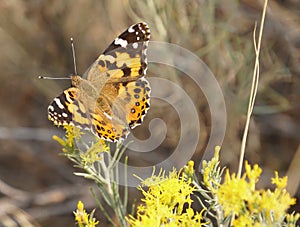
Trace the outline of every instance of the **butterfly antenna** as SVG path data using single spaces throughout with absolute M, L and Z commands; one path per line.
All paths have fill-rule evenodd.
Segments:
M 74 71 L 75 75 L 79 75 L 77 74 L 76 59 L 75 54 L 74 41 L 72 37 L 70 39 L 71 42 L 72 54 L 74 67 Z M 44 76 L 38 76 L 39 79 L 45 79 L 60 80 L 65 80 L 65 79 L 69 80 L 72 78 L 70 77 L 57 77 L 59 78 Z
M 56 77 L 58 78 L 54 77 L 40 76 L 38 76 L 38 79 L 44 79 L 59 80 L 69 80 L 72 78 L 68 77 Z
M 74 41 L 72 37 L 70 39 L 71 43 L 72 53 L 73 58 L 74 70 L 75 75 L 79 75 L 77 73 L 76 61 L 75 52 Z

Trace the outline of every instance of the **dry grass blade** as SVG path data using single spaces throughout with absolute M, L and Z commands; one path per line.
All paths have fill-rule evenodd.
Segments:
M 263 9 L 262 16 L 259 33 L 258 42 L 256 45 L 255 33 L 256 35 L 256 27 L 255 25 L 254 32 L 254 36 L 253 36 L 255 51 L 256 58 L 255 59 L 255 63 L 252 80 L 251 90 L 248 107 L 247 116 L 246 122 L 243 135 L 241 147 L 240 154 L 239 166 L 237 176 L 240 177 L 241 175 L 246 146 L 247 138 L 249 130 L 250 121 L 255 101 L 255 98 L 257 93 L 259 78 L 259 57 L 261 45 L 262 36 L 263 32 L 265 18 L 268 1 L 269 0 L 265 0 Z

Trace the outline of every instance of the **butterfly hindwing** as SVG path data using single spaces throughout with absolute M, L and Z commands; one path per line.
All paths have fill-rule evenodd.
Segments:
M 119 94 L 114 102 L 114 106 L 122 106 L 124 110 L 122 112 L 127 113 L 123 116 L 125 117 L 124 121 L 132 128 L 138 126 L 143 120 L 143 118 L 146 114 L 150 106 L 150 93 L 151 91 L 149 82 L 144 78 L 140 78 L 135 81 L 130 82 L 126 83 L 126 86 L 120 84 Z

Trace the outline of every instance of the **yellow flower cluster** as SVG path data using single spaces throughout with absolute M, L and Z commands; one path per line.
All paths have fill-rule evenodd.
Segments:
M 184 178 L 189 179 L 189 178 L 193 179 L 195 173 L 194 166 L 194 161 L 190 160 L 187 164 L 188 165 L 184 166 L 183 170 L 183 174 Z
M 55 135 L 51 138 L 56 141 L 63 147 L 62 151 L 66 153 L 68 150 L 73 148 L 75 140 L 80 138 L 83 133 L 82 133 L 78 127 L 73 126 L 69 125 L 65 125 L 64 127 L 66 131 L 66 138 L 64 139 L 59 137 Z
M 148 187 L 147 192 L 140 186 L 139 189 L 142 193 L 144 197 L 142 200 L 143 203 L 137 207 L 137 216 L 136 218 L 130 215 L 125 219 L 134 227 L 146 226 L 153 227 L 164 226 L 168 227 L 183 226 L 203 226 L 202 219 L 202 212 L 195 212 L 191 207 L 193 201 L 191 195 L 196 190 L 191 184 L 191 179 L 181 177 L 181 170 L 178 172 L 174 170 L 169 173 L 169 176 L 165 176 L 164 172 L 161 172 L 156 176 L 151 177 L 144 181 L 143 185 Z M 188 169 L 194 165 L 191 162 L 187 168 Z
M 75 141 L 79 141 L 83 132 L 81 132 L 79 128 L 74 126 L 67 125 L 63 127 L 66 129 L 66 134 L 65 138 L 61 138 L 55 135 L 54 134 L 53 139 L 59 143 L 63 147 L 62 150 L 64 154 L 73 156 L 75 151 L 76 151 L 77 158 L 83 166 L 90 166 L 101 159 L 100 153 L 105 152 L 109 151 L 109 147 L 106 144 L 104 140 L 99 139 L 98 138 L 94 144 L 85 147 L 89 147 L 86 151 L 82 151 L 78 149 L 74 143 Z M 81 140 L 80 143 L 84 143 Z
M 253 166 L 253 169 L 246 161 L 245 166 L 246 171 L 240 179 L 234 174 L 231 175 L 227 169 L 224 181 L 215 192 L 219 203 L 220 203 L 224 212 L 225 216 L 231 215 L 235 215 L 232 225 L 237 226 L 246 226 L 250 227 L 267 226 L 279 225 L 285 218 L 287 209 L 296 202 L 295 199 L 290 197 L 289 193 L 287 193 L 285 189 L 287 182 L 287 177 L 279 178 L 277 172 L 275 172 L 275 176 L 272 180 L 272 183 L 276 185 L 276 189 L 273 191 L 269 190 L 256 190 L 255 186 L 259 178 L 262 171 L 257 164 Z
M 86 152 L 82 152 L 80 153 L 81 163 L 85 166 L 89 166 L 95 164 L 93 163 L 99 161 L 103 158 L 100 155 L 101 153 L 109 151 L 109 148 L 104 141 L 99 139 L 96 143 L 91 146 Z
M 221 174 L 219 170 L 219 158 L 220 146 L 216 146 L 215 151 L 214 157 L 208 162 L 205 160 L 203 160 L 202 165 L 202 169 L 203 181 L 205 185 L 209 190 L 214 191 L 219 187 L 219 183 L 221 180 Z
M 94 211 L 94 209 L 91 214 L 88 214 L 84 208 L 84 204 L 80 201 L 78 201 L 77 208 L 77 210 L 73 212 L 75 216 L 75 220 L 77 223 L 79 227 L 94 227 L 100 222 L 93 217 Z

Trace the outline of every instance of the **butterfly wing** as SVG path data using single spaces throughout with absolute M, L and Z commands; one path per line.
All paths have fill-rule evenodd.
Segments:
M 106 100 L 106 104 L 111 108 L 104 110 L 111 118 L 111 122 L 116 122 L 112 125 L 118 126 L 118 122 L 123 122 L 128 127 L 133 128 L 141 123 L 149 108 L 150 104 L 150 91 L 151 91 L 149 83 L 144 77 L 146 75 L 147 65 L 147 51 L 150 35 L 150 29 L 146 23 L 138 23 L 130 27 L 111 43 L 108 48 L 104 51 L 85 73 L 83 77 L 92 84 L 98 90 L 100 98 Z
M 136 80 L 137 78 L 145 76 L 147 68 L 147 49 L 149 41 L 150 35 L 150 29 L 146 23 L 138 23 L 130 27 L 125 31 L 109 45 L 109 46 L 98 58 L 83 75 L 83 78 L 96 83 L 100 80 L 99 78 L 101 75 L 101 80 L 105 80 L 107 82 L 123 82 Z
M 49 120 L 53 121 L 55 125 L 61 126 L 66 125 L 72 125 L 80 128 L 86 130 L 91 130 L 94 134 L 100 138 L 110 141 L 114 142 L 124 138 L 128 135 L 129 131 L 128 127 L 121 122 L 112 122 L 109 116 L 104 112 L 96 109 L 100 107 L 99 103 L 92 103 L 84 93 L 79 89 L 75 87 L 71 87 L 63 92 L 63 93 L 54 99 L 48 108 L 48 116 Z M 103 105 L 101 109 L 106 109 Z
M 83 129 L 90 129 L 91 125 L 90 117 L 88 116 L 88 112 L 85 106 L 79 98 L 80 90 L 74 87 L 71 87 L 63 92 L 63 93 L 54 99 L 48 108 L 48 119 L 54 122 L 54 124 L 59 126 L 66 125 L 73 125 L 79 127 Z
M 150 94 L 151 90 L 149 82 L 143 77 L 136 80 L 137 81 L 132 81 L 124 84 L 124 83 L 119 84 L 119 92 L 113 103 L 112 109 L 113 111 L 113 116 L 117 116 L 123 120 L 131 128 L 135 127 L 142 123 L 143 119 L 147 112 L 150 106 Z M 103 91 L 106 91 L 106 86 L 105 86 Z

